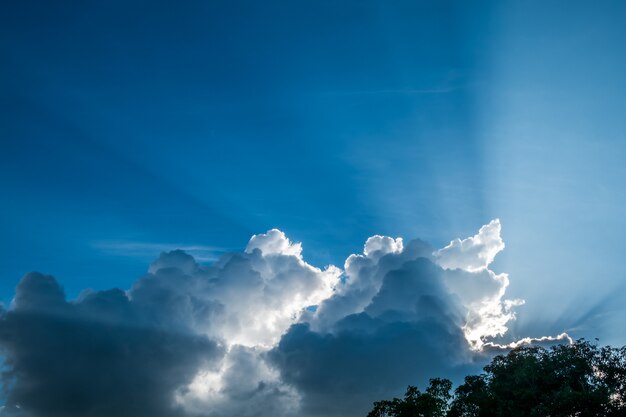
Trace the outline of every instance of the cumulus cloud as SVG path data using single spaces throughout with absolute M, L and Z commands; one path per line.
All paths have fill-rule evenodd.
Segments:
M 397 253 L 402 252 L 403 248 L 403 239 L 399 237 L 395 239 L 384 236 L 376 235 L 368 238 L 364 246 L 364 250 L 363 252 L 365 256 L 373 255 L 378 254 L 379 257 L 388 253 Z
M 493 339 L 504 335 L 520 300 L 506 300 L 505 294 L 509 281 L 508 275 L 491 271 L 488 266 L 504 245 L 500 236 L 500 223 L 495 219 L 471 238 L 455 240 L 439 251 L 424 242 L 375 235 L 367 240 L 361 253 L 348 256 L 342 270 L 334 266 L 318 268 L 304 261 L 301 246 L 276 229 L 252 237 L 243 252 L 226 253 L 210 265 L 201 265 L 182 249 L 163 253 L 148 269 L 128 290 L 85 291 L 75 300 L 68 301 L 55 278 L 36 273 L 27 274 L 18 285 L 13 303 L 0 317 L 0 342 L 6 370 L 2 378 L 7 396 L 2 414 L 26 417 L 71 416 L 188 416 L 199 417 L 244 416 L 362 416 L 373 400 L 399 394 L 408 383 L 424 382 L 428 377 L 463 375 L 485 355 L 480 352 L 505 348 Z M 535 341 L 567 340 L 564 335 Z
M 302 248 L 301 243 L 294 243 L 289 240 L 283 232 L 277 229 L 272 229 L 265 234 L 253 235 L 246 248 L 246 252 L 250 253 L 257 249 L 261 251 L 265 255 L 270 255 L 274 254 L 281 255 L 291 255 L 301 259 Z
M 505 245 L 500 235 L 501 231 L 501 225 L 499 219 L 494 219 L 489 224 L 482 226 L 477 234 L 462 240 L 458 238 L 452 241 L 445 247 L 435 252 L 438 264 L 447 269 L 461 269 L 470 272 L 474 272 L 486 269 L 500 251 L 504 249 Z
M 18 285 L 11 310 L 4 313 L 0 322 L 0 341 L 7 370 L 3 375 L 3 385 L 7 391 L 4 413 L 8 415 L 39 416 L 176 416 L 181 414 L 173 402 L 173 390 L 191 378 L 199 367 L 206 366 L 217 360 L 224 353 L 218 344 L 204 336 L 189 332 L 185 325 L 175 328 L 164 322 L 144 320 L 143 313 L 123 291 L 115 290 L 86 294 L 81 299 L 70 303 L 66 301 L 61 288 L 52 277 L 30 272 Z
M 279 372 L 269 364 L 265 357 L 265 350 L 261 349 L 235 345 L 230 350 L 218 367 L 201 370 L 188 385 L 179 388 L 176 392 L 175 399 L 177 404 L 183 407 L 188 414 L 199 416 L 293 416 L 298 414 L 301 399 L 299 393 L 292 387 L 282 381 Z
M 504 298 L 509 281 L 507 274 L 497 274 L 487 268 L 504 245 L 500 236 L 500 222 L 495 220 L 480 229 L 476 236 L 463 240 L 457 239 L 441 250 L 435 250 L 423 241 L 415 240 L 404 245 L 401 240 L 376 236 L 367 241 L 362 254 L 349 256 L 344 266 L 345 278 L 332 295 L 321 303 L 315 312 L 303 317 L 302 323 L 291 328 L 271 354 L 286 381 L 295 386 L 303 393 L 302 406 L 305 414 L 319 416 L 364 415 L 373 398 L 397 395 L 407 383 L 425 382 L 433 375 L 458 376 L 479 363 L 483 357 L 480 351 L 491 338 L 504 335 L 509 321 L 514 319 L 514 307 L 522 304 L 523 300 L 508 300 Z M 328 364 L 321 369 L 316 366 L 321 363 Z
M 399 268 L 383 272 L 377 292 L 360 311 L 346 315 L 333 322 L 327 320 L 315 329 L 309 321 L 304 321 L 292 327 L 270 354 L 272 361 L 280 370 L 286 382 L 296 387 L 303 395 L 301 407 L 304 415 L 329 416 L 364 415 L 374 399 L 397 394 L 409 383 L 423 382 L 428 376 L 462 372 L 466 364 L 472 361 L 471 352 L 468 348 L 462 331 L 463 311 L 448 293 L 441 278 L 442 270 L 426 257 L 405 261 Z M 342 300 L 350 300 L 350 290 L 346 289 L 344 295 L 327 301 L 334 304 Z M 326 302 L 319 307 L 320 314 L 327 310 Z M 387 259 L 391 264 L 398 259 Z

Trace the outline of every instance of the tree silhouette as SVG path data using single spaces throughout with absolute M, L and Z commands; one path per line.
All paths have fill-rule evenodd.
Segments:
M 383 400 L 374 403 L 374 408 L 366 417 L 445 417 L 447 413 L 449 403 L 452 397 L 450 393 L 452 385 L 451 380 L 435 378 L 430 380 L 430 384 L 424 393 L 420 392 L 415 386 L 408 386 L 404 399 Z
M 515 349 L 504 355 L 496 356 L 480 375 L 467 376 L 463 384 L 456 388 L 454 395 L 450 394 L 452 383 L 445 379 L 431 379 L 428 389 L 423 393 L 413 386 L 409 386 L 403 399 L 376 401 L 368 417 L 564 417 L 609 417 L 626 416 L 626 348 L 601 347 L 581 339 L 572 344 L 553 346 L 549 350 L 536 346 L 526 346 Z

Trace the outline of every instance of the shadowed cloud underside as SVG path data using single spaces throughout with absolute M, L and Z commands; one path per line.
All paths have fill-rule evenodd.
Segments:
M 349 255 L 343 267 L 318 268 L 304 261 L 301 244 L 290 241 L 282 231 L 275 229 L 253 236 L 243 252 L 226 253 L 206 267 L 182 250 L 165 251 L 128 290 L 83 291 L 77 299 L 68 302 L 61 287 L 53 277 L 34 272 L 26 275 L 18 285 L 11 307 L 1 313 L 0 342 L 6 365 L 3 383 L 7 393 L 3 415 L 31 417 L 64 416 L 293 416 L 360 416 L 374 399 L 398 393 L 405 385 L 435 374 L 455 377 L 480 365 L 492 351 L 524 343 L 569 341 L 568 335 L 521 340 L 506 346 L 493 341 L 506 335 L 508 323 L 516 317 L 512 309 L 523 302 L 504 298 L 509 276 L 488 269 L 496 254 L 504 248 L 499 220 L 493 220 L 469 239 L 456 239 L 437 251 L 425 242 L 377 235 L 368 239 L 361 254 Z

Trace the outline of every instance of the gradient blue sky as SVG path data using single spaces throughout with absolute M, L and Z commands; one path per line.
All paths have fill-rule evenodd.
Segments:
M 154 1 L 69 2 L 6 2 L 0 15 L 0 188 L 0 297 L 6 304 L 21 276 L 32 269 L 55 275 L 72 298 L 85 288 L 128 287 L 162 250 L 184 246 L 207 261 L 220 252 L 244 247 L 251 235 L 276 226 L 304 245 L 304 257 L 313 265 L 341 264 L 350 253 L 360 253 L 366 237 L 376 234 L 426 239 L 440 248 L 453 238 L 469 236 L 493 218 L 501 218 L 506 247 L 492 269 L 510 273 L 509 297 L 527 299 L 512 333 L 538 335 L 568 330 L 576 336 L 599 337 L 606 343 L 626 343 L 626 298 L 624 252 L 626 188 L 626 3 L 620 1 L 436 2 L 399 1 L 243 2 L 194 1 L 174 3 Z

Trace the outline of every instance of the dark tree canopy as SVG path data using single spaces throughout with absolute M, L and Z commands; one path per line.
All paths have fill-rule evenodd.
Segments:
M 415 387 L 409 386 L 403 399 L 377 401 L 367 417 L 549 417 L 609 417 L 626 416 L 626 348 L 600 347 L 582 339 L 570 345 L 559 345 L 546 349 L 536 346 L 525 346 L 512 350 L 506 355 L 496 356 L 480 375 L 467 376 L 462 384 L 450 395 L 452 383 L 445 379 L 431 379 L 426 392 L 421 392 Z
M 386 400 L 375 402 L 373 410 L 368 415 L 368 417 L 445 417 L 449 402 L 451 398 L 450 392 L 452 385 L 450 380 L 438 379 L 431 379 L 429 386 L 424 393 L 420 392 L 415 386 L 408 386 L 404 399 L 395 398 L 392 400 Z

